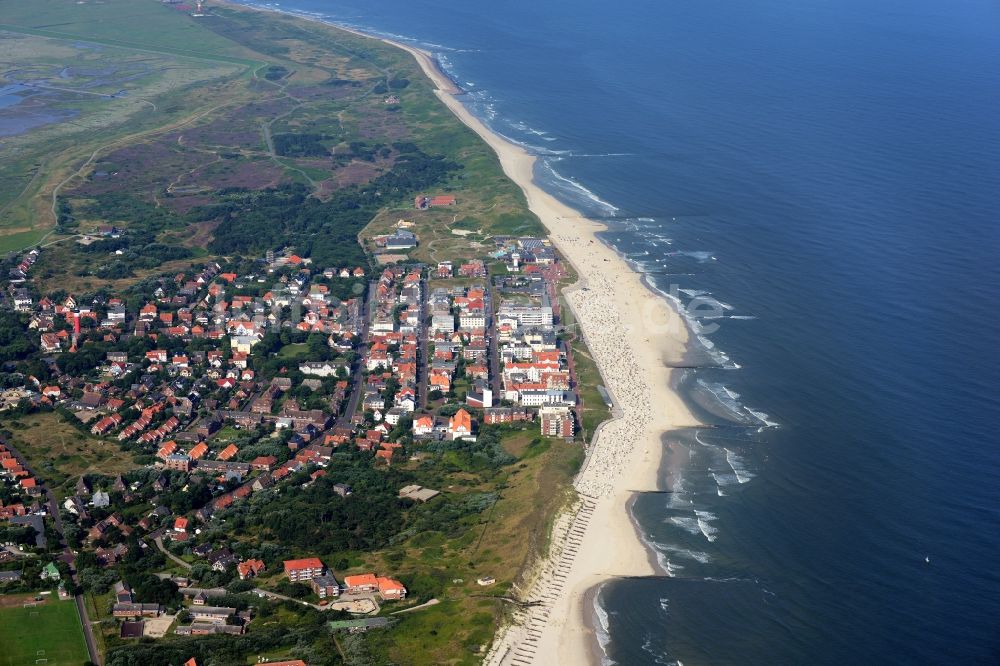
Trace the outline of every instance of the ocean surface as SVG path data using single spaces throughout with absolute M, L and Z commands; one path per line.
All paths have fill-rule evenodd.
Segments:
M 633 511 L 668 576 L 614 581 L 601 588 L 595 613 L 607 661 L 625 664 L 879 664 L 1000 663 L 1000 129 L 1000 6 L 994 0 L 557 0 L 484 4 L 446 0 L 293 0 L 282 5 L 430 48 L 468 93 L 465 102 L 499 132 L 540 154 L 539 179 L 552 192 L 610 225 L 605 238 L 687 311 L 699 340 L 678 383 L 685 396 L 714 427 L 673 433 L 664 440 L 674 474 L 663 473 L 663 493 L 642 494 Z

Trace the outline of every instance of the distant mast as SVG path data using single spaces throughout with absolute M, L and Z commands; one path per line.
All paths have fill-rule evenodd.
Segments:
M 81 330 L 80 321 L 80 316 L 79 312 L 73 312 L 73 329 L 72 342 L 70 350 L 72 352 L 77 352 L 77 346 Z

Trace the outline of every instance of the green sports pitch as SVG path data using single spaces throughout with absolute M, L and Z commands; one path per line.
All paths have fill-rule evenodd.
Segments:
M 75 602 L 50 599 L 32 606 L 30 600 L 15 607 L 0 608 L 0 666 L 80 666 L 88 661 L 89 657 Z

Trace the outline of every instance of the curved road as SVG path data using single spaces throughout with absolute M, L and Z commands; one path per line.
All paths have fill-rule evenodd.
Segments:
M 161 536 L 157 536 L 154 540 L 157 547 L 160 551 L 175 563 L 184 568 L 188 569 L 192 569 L 192 565 L 171 553 L 164 547 Z

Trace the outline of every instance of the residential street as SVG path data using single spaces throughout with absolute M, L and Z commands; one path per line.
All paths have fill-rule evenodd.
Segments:
M 426 280 L 421 279 L 421 299 L 419 313 L 417 363 L 416 387 L 418 409 L 425 410 L 427 406 L 429 389 L 429 360 L 428 356 L 429 350 L 429 327 L 428 323 L 429 313 L 427 309 L 428 297 L 427 291 L 428 287 Z
M 488 275 L 486 282 L 486 296 L 485 309 L 487 346 L 487 354 L 489 362 L 490 387 L 493 393 L 493 403 L 499 406 L 502 395 L 499 356 L 499 344 L 495 313 L 496 309 L 495 289 L 492 276 Z
M 374 298 L 375 282 L 370 282 L 361 307 L 361 320 L 360 345 L 356 351 L 355 361 L 351 364 L 350 374 L 353 384 L 344 415 L 337 421 L 336 425 L 346 427 L 353 427 L 351 422 L 356 411 L 364 388 L 362 382 L 358 381 L 361 373 L 362 365 L 367 354 L 367 341 L 370 324 L 371 304 Z

